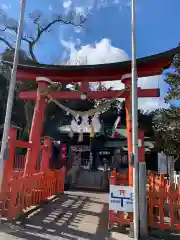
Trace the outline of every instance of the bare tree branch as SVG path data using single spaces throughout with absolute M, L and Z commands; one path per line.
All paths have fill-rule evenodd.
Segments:
M 5 29 L 0 29 L 1 32 L 4 32 L 9 28 L 5 27 L 3 28 Z
M 38 63 L 38 61 L 35 56 L 33 49 L 33 48 L 35 44 L 35 42 L 33 45 L 33 42 L 30 42 L 29 45 L 29 53 L 33 61 Z
M 38 63 L 38 61 L 34 53 L 34 47 L 40 39 L 45 32 L 49 32 L 52 26 L 56 24 L 57 23 L 71 25 L 77 27 L 82 27 L 85 22 L 87 18 L 87 16 L 81 15 L 76 14 L 76 12 L 72 11 L 66 16 L 64 16 L 58 15 L 54 16 L 52 20 L 46 23 L 43 23 L 42 18 L 43 14 L 39 11 L 35 11 L 31 13 L 30 12 L 29 17 L 35 25 L 35 35 L 33 36 L 28 36 L 28 33 L 24 33 L 22 37 L 22 41 L 26 42 L 28 44 L 29 54 L 33 61 Z M 0 32 L 4 32 L 11 31 L 16 34 L 17 34 L 18 26 L 18 22 L 13 19 L 8 18 L 3 12 L 3 17 L 1 20 L 1 25 L 5 25 L 4 26 L 0 31 Z M 14 49 L 13 44 L 9 43 L 11 42 L 5 37 L 0 36 L 0 41 L 4 42 L 10 49 Z
M 47 32 L 54 24 L 59 23 L 68 24 L 78 27 L 76 26 L 81 26 L 85 23 L 86 19 L 86 17 L 82 16 L 80 16 L 80 20 L 79 23 L 75 23 L 74 19 L 72 18 L 71 20 L 71 17 L 73 17 L 72 13 L 71 15 L 69 21 L 67 17 L 67 19 L 63 19 L 62 17 L 58 17 L 47 24 L 43 27 L 41 27 L 39 22 L 38 21 L 40 20 L 40 16 L 37 16 L 34 22 L 37 26 L 37 34 L 36 38 L 32 41 L 31 42 L 29 48 L 30 53 L 33 60 L 35 60 L 36 59 L 34 53 L 33 54 L 33 49 L 34 45 L 38 42 L 44 32 Z
M 12 45 L 5 39 L 2 37 L 0 37 L 0 41 L 7 45 L 9 48 L 13 50 L 14 49 Z

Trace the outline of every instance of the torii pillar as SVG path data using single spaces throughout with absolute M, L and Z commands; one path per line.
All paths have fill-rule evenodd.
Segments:
M 46 97 L 41 94 L 40 91 L 41 89 L 45 88 L 49 85 L 48 80 L 47 78 L 43 77 L 39 77 L 36 79 L 38 86 L 36 98 L 36 102 L 35 106 L 34 111 L 31 128 L 29 139 L 29 143 L 33 144 L 32 145 L 31 149 L 28 149 L 26 159 L 25 167 L 24 172 L 24 176 L 31 174 L 32 174 L 35 172 L 36 166 L 37 161 L 40 150 L 40 141 L 42 129 L 43 121 L 46 105 Z
M 129 88 L 129 93 L 127 97 L 125 99 L 126 117 L 126 127 L 127 135 L 128 153 L 128 159 L 129 165 L 128 169 L 129 175 L 129 186 L 133 186 L 133 167 L 130 161 L 131 160 L 132 146 L 132 112 L 131 90 L 131 74 L 125 74 L 121 80 L 121 81 L 125 86 L 125 88 Z
M 132 144 L 132 107 L 131 88 L 131 74 L 127 74 L 123 76 L 122 80 L 121 80 L 124 85 L 125 83 L 125 88 L 129 88 L 129 92 L 127 97 L 125 99 L 126 117 L 126 121 L 127 139 L 128 149 L 129 171 L 129 186 L 133 186 L 133 167 L 131 162 Z M 138 161 L 141 163 L 145 163 L 144 148 L 144 133 L 142 129 L 139 129 L 138 132 L 138 142 L 142 143 L 141 144 L 138 148 Z
M 144 132 L 142 129 L 138 129 L 138 152 L 139 172 L 139 201 L 141 205 L 140 218 L 140 230 L 142 237 L 147 237 L 148 232 L 147 225 L 147 213 L 146 192 L 146 167 L 144 149 Z M 132 146 L 132 109 L 131 88 L 131 74 L 128 74 L 123 76 L 122 82 L 125 84 L 125 88 L 129 87 L 129 93 L 127 97 L 125 98 L 126 114 L 126 119 L 127 139 L 128 147 L 129 173 L 129 186 L 133 186 L 133 167 L 130 160 L 131 160 Z

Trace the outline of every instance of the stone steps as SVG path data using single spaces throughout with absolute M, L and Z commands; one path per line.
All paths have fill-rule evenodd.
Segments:
M 78 178 L 76 182 L 76 187 L 79 188 L 96 189 L 101 189 L 103 187 L 104 173 L 105 172 L 97 171 L 92 172 L 90 171 L 80 171 Z

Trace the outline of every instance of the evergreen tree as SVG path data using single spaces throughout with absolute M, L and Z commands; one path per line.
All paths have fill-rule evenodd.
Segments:
M 163 150 L 166 154 L 174 156 L 176 160 L 180 160 L 180 106 L 177 100 L 180 100 L 180 54 L 177 54 L 173 59 L 170 71 L 166 76 L 165 82 L 169 85 L 168 91 L 166 96 L 165 98 L 165 102 L 169 104 L 171 106 L 167 109 L 160 109 L 156 111 L 155 110 L 154 122 L 153 122 L 155 133 L 156 139 L 156 143 L 158 150 Z M 173 106 L 171 103 L 172 99 L 175 103 Z
M 180 100 L 180 54 L 176 54 L 172 62 L 172 73 L 168 73 L 166 78 L 165 81 L 169 86 L 167 96 L 166 95 L 165 100 L 168 104 L 171 100 Z

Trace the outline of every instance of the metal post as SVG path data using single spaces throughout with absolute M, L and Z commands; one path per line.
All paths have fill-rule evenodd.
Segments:
M 138 135 L 139 140 L 138 144 L 139 149 L 138 153 L 139 167 L 139 206 L 140 209 L 139 214 L 140 221 L 139 230 L 140 239 L 147 239 L 148 237 L 148 231 L 147 212 L 147 176 L 146 167 L 145 156 L 144 137 L 144 131 L 141 129 L 139 129 L 139 137 Z
M 149 238 L 148 237 L 148 233 L 147 210 L 147 190 L 146 192 L 147 186 L 147 178 L 146 163 L 144 162 L 139 162 L 139 202 L 140 206 L 139 208 L 141 209 L 139 213 L 140 222 L 139 227 L 139 232 L 140 238 L 145 239 Z
M 137 117 L 138 113 L 138 106 L 137 85 L 137 79 L 136 58 L 136 49 L 135 28 L 135 0 L 131 0 L 131 17 L 132 37 L 132 148 L 134 160 L 133 177 L 134 200 L 134 239 L 138 240 L 139 238 L 139 175 L 138 156 L 138 121 Z
M 25 15 L 26 0 L 22 0 L 21 3 L 21 10 L 19 24 L 18 28 L 16 44 L 14 56 L 13 66 L 11 74 L 11 80 L 10 80 L 8 96 L 7 103 L 5 119 L 4 126 L 2 141 L 1 147 L 0 158 L 0 190 L 1 192 L 3 176 L 4 164 L 4 157 L 7 150 L 8 145 L 8 129 L 10 128 L 11 118 L 12 109 L 14 98 L 14 94 L 16 82 L 16 77 L 17 67 L 19 59 L 19 51 L 21 42 L 21 38 L 23 31 L 24 13 Z

